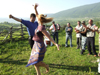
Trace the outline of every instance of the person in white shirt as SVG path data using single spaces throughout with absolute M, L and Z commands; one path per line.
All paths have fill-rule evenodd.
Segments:
M 55 21 L 53 21 L 51 26 L 49 30 L 53 31 L 52 32 L 52 33 L 53 38 L 54 42 L 56 37 L 56 42 L 58 45 L 58 28 L 56 24 L 55 25 Z
M 81 22 L 79 21 L 76 23 L 78 24 L 75 28 L 76 35 L 77 41 L 77 49 L 79 49 L 80 48 L 81 50 L 81 33 L 76 32 L 79 31 L 82 27 Z
M 97 55 L 95 48 L 95 31 L 99 30 L 97 29 L 95 24 L 93 24 L 93 19 L 92 21 L 90 18 L 89 23 L 87 26 L 88 30 L 87 31 L 87 46 L 89 53 L 88 55 L 92 54 L 91 49 L 92 49 L 94 56 L 98 56 Z M 95 30 L 95 28 L 96 28 L 96 29 Z

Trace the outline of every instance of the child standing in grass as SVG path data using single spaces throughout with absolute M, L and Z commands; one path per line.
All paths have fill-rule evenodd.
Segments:
M 49 39 L 53 44 L 54 42 L 54 46 L 55 44 L 59 51 L 59 46 L 50 36 L 46 30 L 44 25 L 43 24 L 43 23 L 47 23 L 52 21 L 54 19 L 52 18 L 45 18 L 47 17 L 42 14 L 39 15 L 37 11 L 37 6 L 39 5 L 35 4 L 34 8 L 36 13 L 36 16 L 38 20 L 38 24 L 39 24 L 36 30 L 35 31 L 35 36 L 34 34 L 33 39 L 35 42 L 31 52 L 30 58 L 27 65 L 26 66 L 26 67 L 30 65 L 34 65 L 35 69 L 36 69 L 37 75 L 41 75 L 39 67 L 45 67 L 46 68 L 46 72 L 50 71 L 49 70 L 49 66 L 47 65 L 43 62 L 41 61 L 43 61 L 46 50 L 45 43 L 44 45 L 43 37 L 44 35 L 49 38 Z

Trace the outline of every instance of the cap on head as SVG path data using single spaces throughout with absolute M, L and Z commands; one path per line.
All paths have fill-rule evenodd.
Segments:
M 82 21 L 82 24 L 85 24 L 85 21 Z

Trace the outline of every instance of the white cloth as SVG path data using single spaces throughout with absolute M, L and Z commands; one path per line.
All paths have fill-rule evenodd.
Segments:
M 87 37 L 95 37 L 95 32 L 93 32 L 89 30 L 87 30 Z M 86 26 L 88 27 L 93 30 L 94 30 L 96 25 L 94 23 L 92 26 L 89 24 Z
M 75 28 L 78 30 L 81 30 L 82 26 L 83 25 L 78 26 L 78 24 Z M 81 37 L 81 33 L 77 33 L 76 36 L 77 38 Z
M 50 29 L 53 29 L 50 31 L 55 32 L 54 26 L 52 25 L 51 24 Z M 58 26 L 56 24 L 56 32 L 58 32 Z
M 50 41 L 45 35 L 44 38 L 44 43 L 47 48 L 47 46 L 46 41 Z M 48 34 L 50 34 L 49 31 L 48 32 L 47 30 Z

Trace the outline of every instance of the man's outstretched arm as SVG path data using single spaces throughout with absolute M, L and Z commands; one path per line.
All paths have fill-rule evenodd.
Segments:
M 15 17 L 10 14 L 9 17 L 10 18 L 11 18 L 19 22 L 23 21 L 22 20 Z

